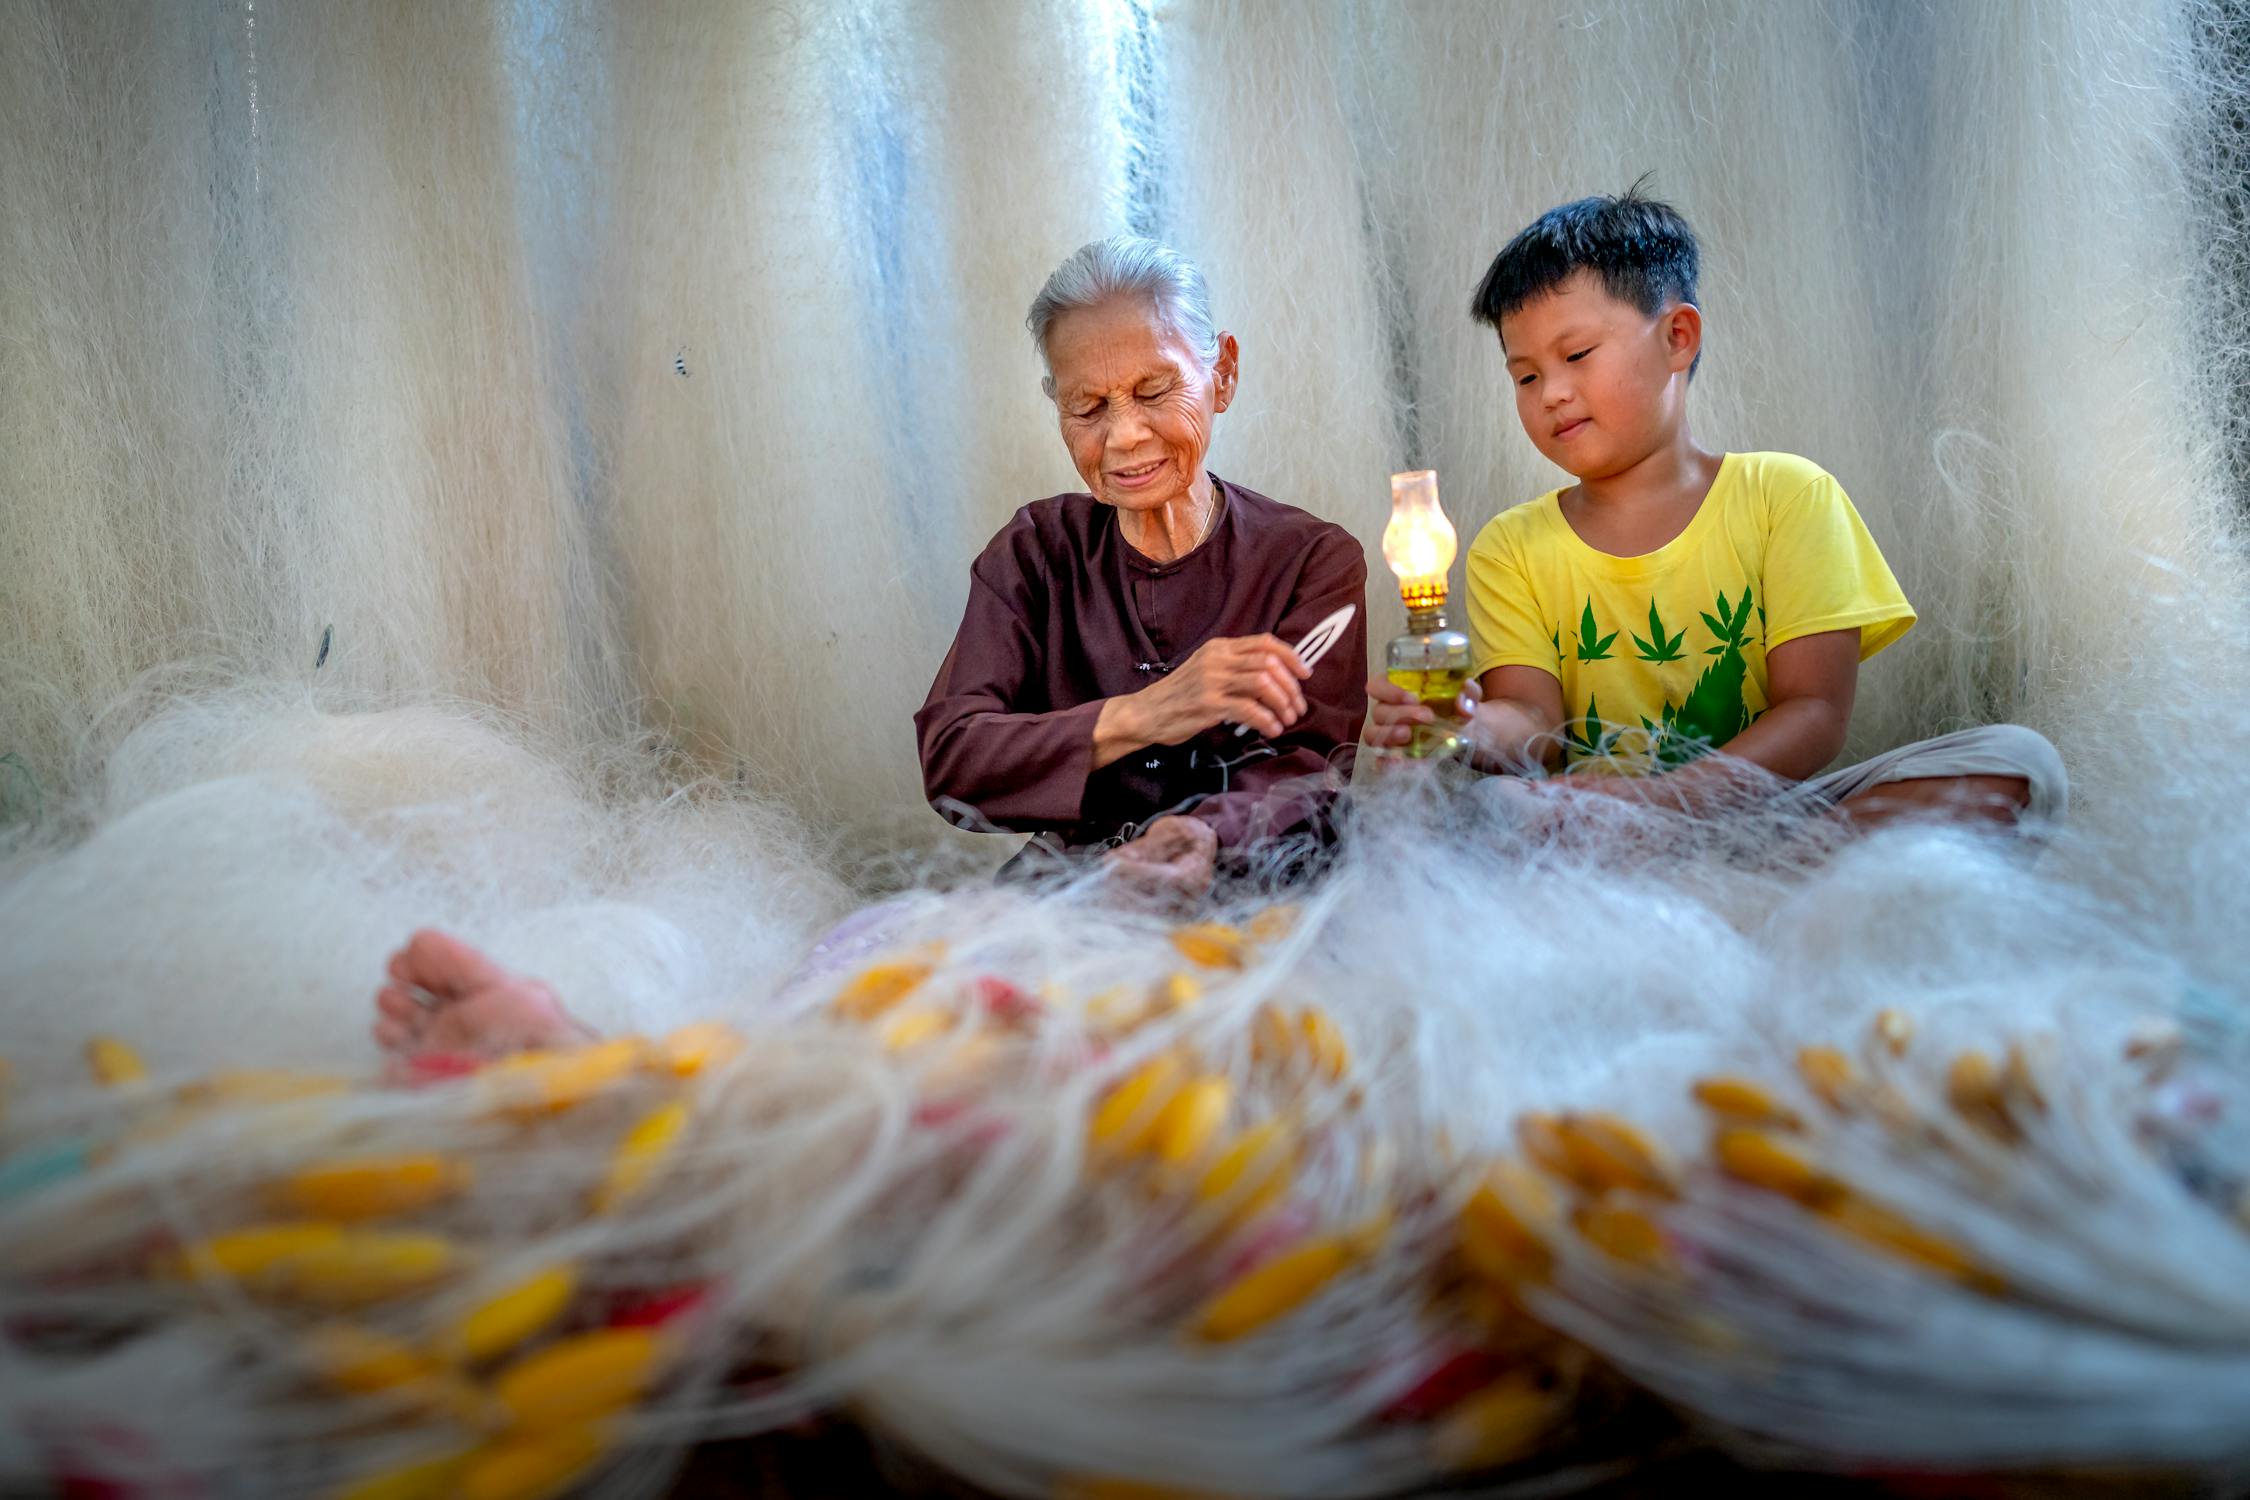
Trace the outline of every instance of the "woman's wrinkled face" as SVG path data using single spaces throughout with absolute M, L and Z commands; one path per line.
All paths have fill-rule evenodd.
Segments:
M 1086 488 L 1101 502 L 1126 510 L 1149 511 L 1186 500 L 1203 485 L 1203 466 L 1215 414 L 1228 408 L 1234 392 L 1238 351 L 1232 334 L 1222 334 L 1216 368 L 1204 370 L 1191 344 L 1169 326 L 1153 303 L 1140 298 L 1117 298 L 1058 316 L 1048 330 L 1046 348 L 1062 435 Z

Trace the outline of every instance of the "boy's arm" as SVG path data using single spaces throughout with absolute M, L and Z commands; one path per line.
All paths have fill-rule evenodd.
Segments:
M 1772 649 L 1766 657 L 1769 707 L 1752 726 L 1719 748 L 1725 755 L 1753 763 L 1788 781 L 1803 781 L 1821 772 L 1842 749 L 1853 710 L 1861 648 L 1861 631 L 1857 626 L 1800 637 Z
M 1841 751 L 1853 707 L 1861 644 L 1861 631 L 1856 627 L 1799 637 L 1775 648 L 1767 654 L 1769 707 L 1752 726 L 1718 748 L 1721 756 L 1696 761 L 1678 770 L 1658 776 L 1573 778 L 1570 787 L 1694 812 L 1724 799 L 1741 778 L 1736 765 L 1746 762 L 1787 781 L 1802 781 L 1818 773 Z
M 1475 766 L 1486 771 L 1519 774 L 1535 767 L 1551 766 L 1560 758 L 1563 703 L 1561 684 L 1552 674 L 1533 666 L 1507 665 L 1488 669 L 1464 697 L 1477 700 L 1466 731 Z

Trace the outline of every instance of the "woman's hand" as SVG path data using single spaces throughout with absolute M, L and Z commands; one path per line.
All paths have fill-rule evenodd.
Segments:
M 1363 738 L 1366 744 L 1377 749 L 1401 748 L 1410 744 L 1417 725 L 1435 723 L 1436 715 L 1432 709 L 1406 690 L 1381 677 L 1374 677 L 1366 683 L 1371 715 Z M 1481 684 L 1473 678 L 1465 683 L 1454 709 L 1464 720 L 1472 719 L 1484 696 Z
M 1154 820 L 1139 836 L 1111 851 L 1103 857 L 1116 876 L 1137 893 L 1168 902 L 1189 903 L 1205 895 L 1213 884 L 1218 843 L 1215 831 L 1200 819 L 1183 815 L 1167 815 Z
M 1114 737 L 1120 747 L 1112 759 L 1144 746 L 1175 744 L 1222 723 L 1239 723 L 1270 737 L 1280 736 L 1306 713 L 1307 703 L 1300 683 L 1311 674 L 1293 650 L 1271 634 L 1207 640 L 1166 678 L 1140 691 L 1107 700 L 1097 727 L 1097 765 L 1104 740 Z

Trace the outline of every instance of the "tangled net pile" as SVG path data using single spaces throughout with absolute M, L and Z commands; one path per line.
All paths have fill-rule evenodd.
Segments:
M 0 1049 L 15 1065 L 0 1133 L 0 1484 L 262 1497 L 656 1494 L 695 1443 L 840 1418 L 965 1483 L 1002 1494 L 1364 1496 L 1470 1482 L 1562 1490 L 1692 1442 L 1803 1469 L 2146 1468 L 2224 1485 L 2250 1473 L 2249 890 L 2250 596 L 2240 543 L 2250 252 L 2242 193 L 2248 12 L 2235 0 L 1168 3 L 659 0 L 0 0 Z M 1148 228 L 1202 263 L 1247 372 L 1213 465 L 1375 541 L 1388 472 L 1434 466 L 1463 529 L 1554 482 L 1505 415 L 1491 335 L 1462 316 L 1473 273 L 1533 213 L 1650 171 L 1704 234 L 1711 351 L 1694 396 L 1706 442 L 1806 452 L 1846 482 L 1923 618 L 1862 680 L 1850 754 L 1996 720 L 2046 733 L 2071 769 L 2072 820 L 2041 849 L 1906 828 L 1851 844 L 1745 803 L 1697 823 L 1614 808 L 1586 839 L 1518 827 L 1503 799 L 1411 778 L 1359 789 L 1340 862 L 1315 888 L 1168 920 L 1118 909 L 1099 886 L 1004 893 L 936 859 L 906 724 L 957 619 L 967 561 L 1018 504 L 1070 483 L 1019 317 L 1043 275 L 1096 234 Z M 551 983 L 605 1039 L 576 1053 L 395 1077 L 364 1037 L 385 953 L 434 924 Z M 858 900 L 899 892 L 871 952 L 806 956 Z
M 980 1488 L 1013 1495 L 1378 1495 L 1468 1476 L 1569 1486 L 1666 1446 L 1682 1419 L 1759 1461 L 1849 1469 L 2142 1464 L 2223 1476 L 2250 1458 L 2250 1086 L 2239 1000 L 2209 991 L 2043 870 L 2064 856 L 1923 828 L 1840 845 L 1831 829 L 1634 816 L 1581 844 L 1512 829 L 1506 802 L 1408 777 L 1362 789 L 1344 863 L 1294 904 L 1257 903 L 1182 920 L 1121 909 L 1101 891 L 922 890 L 889 908 L 872 950 L 683 1004 L 573 1050 L 331 1071 L 265 1065 L 274 1048 L 165 1032 L 144 1003 L 157 1044 L 92 1037 L 75 1087 L 52 1050 L 22 1072 L 0 1162 L 0 1304 L 11 1475 L 257 1495 L 510 1497 L 658 1492 L 692 1445 L 841 1413 Z M 0 911 L 21 934 L 10 980 L 37 982 L 36 924 L 63 950 L 126 859 L 190 876 L 254 856 L 261 887 L 335 885 L 329 928 L 417 880 L 493 932 L 454 871 L 397 861 L 447 827 L 464 868 L 562 817 L 570 778 L 524 792 L 535 757 L 466 715 L 277 716 L 289 739 L 321 748 L 277 764 L 271 703 L 231 719 L 190 701 L 154 715 L 110 755 L 113 781 L 161 743 L 189 784 L 151 796 L 109 830 L 141 839 L 123 856 L 99 837 L 24 856 Z M 546 895 L 586 933 L 691 988 L 683 907 L 656 874 L 555 868 Z M 436 802 L 370 799 L 403 735 L 435 766 Z M 547 971 L 612 1019 L 636 1014 L 554 945 Z M 238 892 L 213 897 L 158 943 L 203 943 Z M 784 892 L 738 917 L 776 947 Z M 514 787 L 510 818 L 479 834 L 478 798 Z M 736 859 L 788 847 L 771 819 Z

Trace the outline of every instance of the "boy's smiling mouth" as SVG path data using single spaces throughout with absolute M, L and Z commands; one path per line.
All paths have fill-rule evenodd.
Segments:
M 1557 440 L 1564 440 L 1574 435 L 1590 422 L 1591 418 L 1578 418 L 1557 426 L 1551 435 Z

